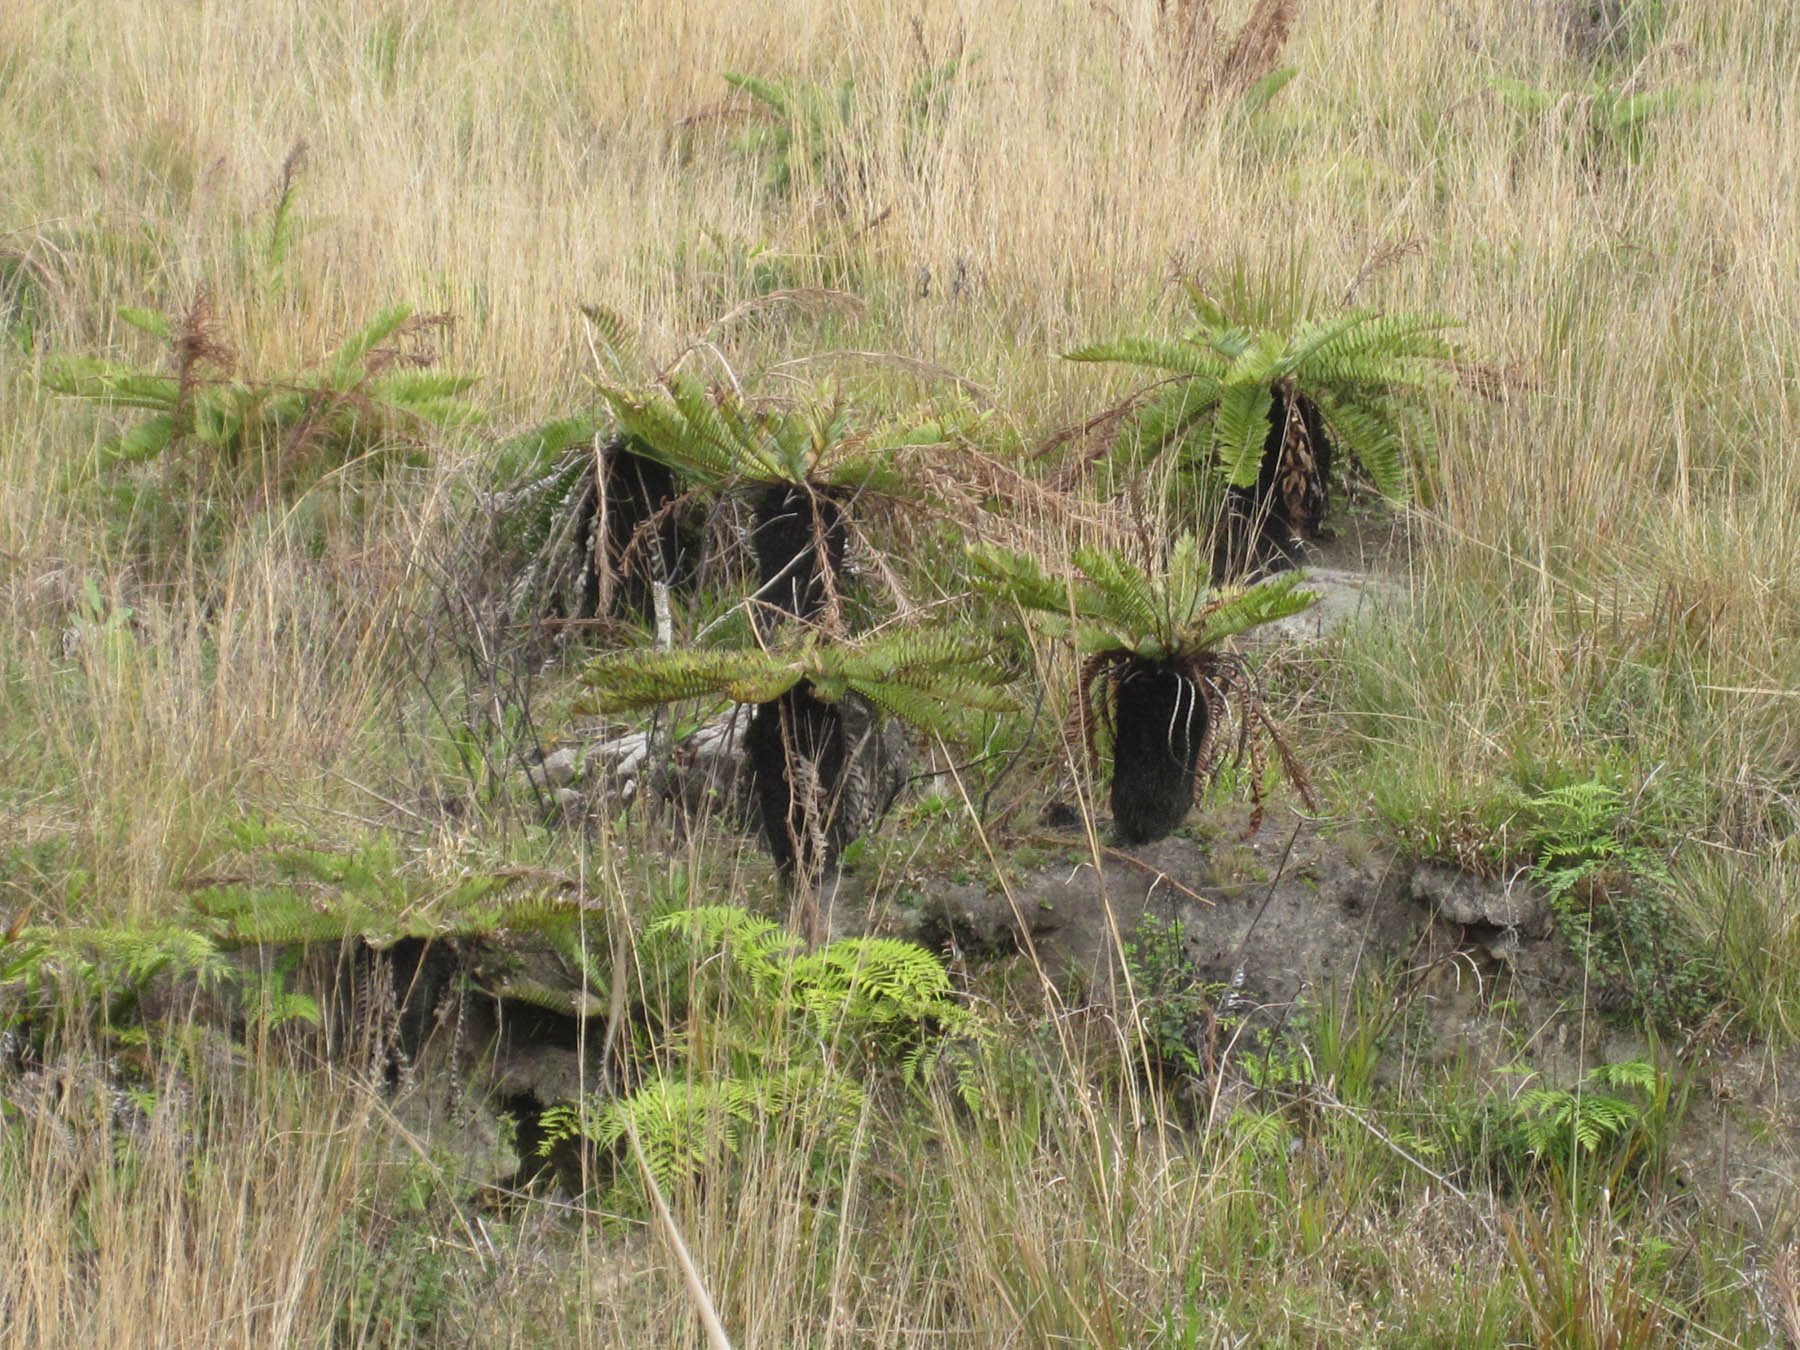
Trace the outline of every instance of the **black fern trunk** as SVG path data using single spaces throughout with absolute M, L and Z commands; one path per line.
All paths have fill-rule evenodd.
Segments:
M 846 758 L 846 735 L 841 707 L 815 698 L 810 683 L 803 681 L 777 700 L 756 706 L 746 735 L 745 754 L 762 820 L 766 844 L 784 878 L 815 881 L 835 860 L 839 842 L 836 818 Z
M 603 455 L 606 520 L 605 561 L 613 572 L 613 614 L 633 613 L 647 622 L 654 618 L 653 583 L 679 584 L 686 576 L 688 551 L 680 523 L 668 506 L 679 495 L 674 475 L 668 467 L 633 449 L 629 438 L 621 438 L 606 446 Z M 596 568 L 589 568 L 583 603 L 588 614 L 598 613 L 602 580 Z
M 1122 841 L 1139 845 L 1163 838 L 1180 825 L 1193 801 L 1198 754 L 1208 727 L 1209 707 L 1192 677 L 1168 662 L 1132 658 L 1123 667 L 1114 684 L 1114 722 L 1115 732 L 1112 806 L 1115 825 Z
M 1256 483 L 1248 487 L 1229 487 L 1214 562 L 1215 581 L 1231 580 L 1265 570 L 1284 571 L 1304 562 L 1307 541 L 1321 538 L 1327 506 L 1333 448 L 1321 413 L 1313 400 L 1279 385 L 1273 389 L 1269 421 Z
M 848 531 L 841 510 L 826 490 L 771 483 L 758 494 L 753 505 L 752 549 L 758 566 L 759 587 L 755 598 L 781 612 L 802 619 L 814 618 L 824 606 L 828 595 L 827 574 L 833 591 L 840 585 L 847 551 Z M 822 537 L 825 546 L 822 566 L 817 545 Z

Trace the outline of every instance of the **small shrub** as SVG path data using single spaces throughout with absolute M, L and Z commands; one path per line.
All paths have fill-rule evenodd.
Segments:
M 759 121 L 739 140 L 739 149 L 762 166 L 764 186 L 772 193 L 788 197 L 818 190 L 842 210 L 848 207 L 852 193 L 869 175 L 862 157 L 872 136 L 853 81 L 831 86 L 790 79 L 768 79 L 740 73 L 726 73 L 725 81 L 752 98 Z M 902 100 L 902 115 L 907 134 L 906 153 L 914 156 L 933 122 L 939 118 L 965 62 L 959 56 L 930 69 L 909 86 Z
M 1177 919 L 1163 923 L 1146 912 L 1123 947 L 1137 1001 L 1135 1026 L 1139 1052 L 1148 1066 L 1185 1073 L 1198 1077 L 1202 1074 L 1201 1042 L 1216 992 L 1202 983 L 1185 949 L 1185 930 Z
M 1603 1153 L 1612 1153 L 1622 1166 L 1654 1147 L 1653 1131 L 1660 1126 L 1667 1111 L 1669 1091 L 1668 1077 L 1647 1061 L 1633 1060 L 1597 1066 L 1586 1073 L 1576 1089 L 1531 1088 L 1519 1095 L 1513 1106 L 1513 1118 L 1520 1140 L 1533 1158 L 1565 1170 L 1582 1157 L 1592 1159 Z

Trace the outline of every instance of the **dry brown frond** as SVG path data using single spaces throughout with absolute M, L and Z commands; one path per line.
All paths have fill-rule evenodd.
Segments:
M 447 312 L 412 315 L 396 328 L 387 344 L 371 349 L 364 361 L 364 383 L 397 365 L 423 368 L 434 364 L 439 354 L 437 348 L 429 339 L 431 335 L 448 332 L 456 324 L 456 316 Z
M 1298 13 L 1298 0 L 1258 0 L 1257 4 L 1240 28 L 1214 69 L 1215 84 L 1224 92 L 1239 93 L 1274 70 Z
M 1298 14 L 1298 0 L 1259 0 L 1229 40 L 1225 40 L 1215 0 L 1158 0 L 1158 35 L 1165 77 L 1185 118 L 1194 118 L 1220 101 L 1240 94 L 1276 69 Z
M 987 389 L 950 368 L 916 357 L 897 352 L 853 349 L 839 349 L 801 355 L 777 363 L 768 368 L 771 373 L 802 365 L 825 361 L 831 362 L 851 360 L 890 366 L 902 370 L 923 380 L 950 383 L 985 408 L 993 406 L 993 397 Z
M 1778 1250 L 1770 1264 L 1769 1277 L 1773 1295 L 1782 1328 L 1792 1343 L 1800 1345 L 1800 1243 L 1791 1243 Z
M 796 287 L 782 289 L 751 297 L 730 309 L 711 326 L 709 332 L 715 336 L 745 315 L 771 309 L 790 307 L 811 314 L 834 313 L 854 318 L 861 317 L 866 309 L 865 301 L 850 292 L 826 287 Z
M 1341 305 L 1348 306 L 1367 281 L 1406 258 L 1423 253 L 1424 241 L 1416 235 L 1409 235 L 1376 248 L 1363 262 L 1342 295 Z
M 193 390 L 200 382 L 202 369 L 209 366 L 228 372 L 236 360 L 235 353 L 218 338 L 216 321 L 210 295 L 203 290 L 195 295 L 176 332 L 173 343 L 179 387 L 178 407 L 185 410 Z
M 895 466 L 971 541 L 991 542 L 1039 557 L 1065 555 L 1070 536 L 1081 537 L 1104 547 L 1123 547 L 1132 534 L 1133 524 L 1124 506 L 1032 477 L 1007 462 L 961 443 L 948 453 L 939 447 L 907 447 L 898 453 Z M 1008 503 L 1009 511 L 994 511 L 995 503 Z

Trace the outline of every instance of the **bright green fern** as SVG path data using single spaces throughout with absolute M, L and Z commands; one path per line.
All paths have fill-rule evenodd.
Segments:
M 901 630 L 854 642 L 828 642 L 811 633 L 792 646 L 768 651 L 754 649 L 731 651 L 628 649 L 603 653 L 589 662 L 581 677 L 593 689 L 584 710 L 618 712 L 686 699 L 723 698 L 740 703 L 769 704 L 805 681 L 819 700 L 833 703 L 851 693 L 925 731 L 951 732 L 956 709 L 1001 712 L 1013 710 L 1017 704 L 1002 686 L 1011 676 L 996 642 L 951 630 Z

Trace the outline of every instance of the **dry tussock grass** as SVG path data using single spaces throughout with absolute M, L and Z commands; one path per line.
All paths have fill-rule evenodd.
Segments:
M 494 3 L 434 8 L 277 0 L 245 7 L 13 0 L 0 10 L 0 277 L 23 276 L 42 303 L 35 346 L 0 339 L 0 705 L 1 846 L 64 842 L 90 879 L 83 906 L 146 917 L 207 860 L 220 820 L 238 810 L 367 809 L 349 782 L 392 753 L 371 736 L 437 518 L 484 449 L 479 437 L 439 444 L 434 469 L 314 555 L 266 534 L 242 539 L 207 599 L 148 592 L 106 542 L 91 498 L 69 490 L 112 420 L 42 393 L 38 363 L 51 348 L 156 356 L 113 317 L 122 303 L 183 312 L 202 293 L 251 374 L 304 367 L 386 301 L 455 313 L 445 364 L 480 371 L 505 424 L 569 409 L 595 365 L 580 306 L 616 311 L 644 351 L 803 391 L 822 367 L 870 402 L 990 401 L 995 440 L 1035 447 L 1123 397 L 1124 373 L 1054 359 L 1077 342 L 1175 322 L 1175 276 L 1299 278 L 1302 301 L 1438 310 L 1466 320 L 1470 356 L 1509 373 L 1490 398 L 1441 408 L 1441 494 L 1414 518 L 1413 591 L 1446 600 L 1442 622 L 1375 672 L 1406 712 L 1387 727 L 1423 781 L 1494 771 L 1520 742 L 1548 758 L 1583 752 L 1559 714 L 1642 666 L 1685 671 L 1687 700 L 1646 738 L 1736 782 L 1749 848 L 1762 847 L 1800 760 L 1791 717 L 1800 668 L 1795 274 L 1800 265 L 1800 30 L 1782 7 L 1744 0 L 1678 7 L 1640 85 L 1705 84 L 1702 97 L 1653 122 L 1642 158 L 1605 161 L 1557 122 L 1526 123 L 1494 96 L 1489 73 L 1563 90 L 1589 73 L 1570 53 L 1561 7 L 1518 0 L 1080 5 L 1014 0 L 979 7 Z M 1123 1324 L 1090 1320 L 1182 1293 L 1170 1250 L 1245 1242 L 1243 1199 L 1176 1176 L 1174 1154 L 1153 1149 L 1126 1184 L 1096 1174 L 1066 1209 L 1057 1178 L 971 1156 L 948 1196 L 876 1175 L 889 1285 L 843 1265 L 794 1173 L 773 1172 L 732 1208 L 709 1196 L 679 1216 L 749 1343 L 791 1344 L 797 1308 L 838 1343 L 939 1343 L 895 1287 L 992 1345 L 1047 1307 L 1045 1327 L 1114 1344 Z M 96 1343 L 323 1337 L 330 1293 L 309 1284 L 325 1225 L 355 1189 L 335 1138 L 262 1116 L 235 1123 L 245 1137 L 296 1143 L 272 1176 L 225 1156 L 210 1215 L 151 1160 L 142 1188 L 89 1209 L 104 1241 L 79 1250 L 64 1219 L 69 1178 L 105 1171 L 25 1151 L 32 1189 L 0 1202 L 29 1246 L 25 1327 L 76 1326 Z M 736 147 L 750 116 L 719 78 L 726 70 L 853 86 L 856 116 L 830 134 L 843 179 L 772 194 Z M 963 460 L 951 499 L 1015 501 L 1005 540 L 1049 551 L 1156 528 L 1156 507 L 1080 504 L 990 446 Z M 1300 75 L 1252 124 L 1233 125 L 1227 96 L 1282 63 Z M 967 62 L 924 129 L 908 130 L 908 88 L 954 56 Z M 1342 1270 L 1308 1268 L 1335 1325 L 1364 1325 Z M 661 1269 L 626 1318 L 685 1318 L 674 1278 Z M 288 184 L 301 228 L 278 267 L 268 259 L 274 204 Z M 944 1252 L 931 1244 L 1006 1221 L 1016 1245 Z M 1105 1123 L 1066 1148 L 1095 1167 L 1126 1152 Z M 1118 1292 L 1099 1309 L 1053 1305 L 1069 1279 Z M 595 1344 L 639 1329 L 586 1312 L 569 1333 Z M 1365 1239 L 1403 1249 L 1412 1211 L 1398 1204 Z M 810 311 L 776 298 L 831 292 L 859 301 Z M 1212 1271 L 1246 1302 L 1256 1265 Z M 108 1301 L 80 1308 L 97 1249 Z M 1296 1251 L 1315 1217 L 1276 1208 Z M 115 616 L 118 636 L 63 640 Z

